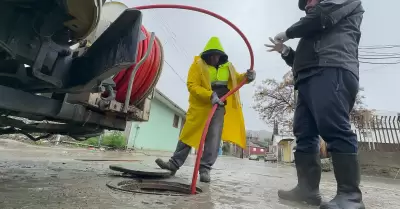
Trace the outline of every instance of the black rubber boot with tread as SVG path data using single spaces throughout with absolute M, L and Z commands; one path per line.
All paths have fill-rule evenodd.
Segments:
M 365 209 L 365 206 L 362 200 L 362 194 L 359 187 L 360 181 L 360 169 L 357 154 L 344 154 L 332 153 L 332 159 L 335 177 L 337 182 L 337 194 L 330 202 L 322 203 L 319 209 Z
M 208 170 L 203 170 L 199 172 L 200 174 L 200 182 L 209 183 L 211 179 L 210 178 L 210 171 Z
M 291 190 L 287 191 L 281 190 L 278 191 L 278 195 L 280 199 L 298 202 L 304 202 L 310 205 L 317 206 L 321 205 L 321 196 L 319 190 L 319 185 L 321 177 L 321 165 L 319 153 L 318 154 L 314 154 L 295 152 L 295 163 L 297 172 L 298 182 L 297 186 Z
M 168 162 L 163 161 L 163 160 L 159 158 L 155 160 L 156 164 L 162 169 L 171 171 L 171 176 L 173 176 L 177 173 L 176 172 L 178 169 L 174 164 L 168 161 Z

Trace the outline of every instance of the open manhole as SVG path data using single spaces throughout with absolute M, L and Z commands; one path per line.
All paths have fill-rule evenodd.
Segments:
M 190 184 L 181 183 L 168 181 L 154 180 L 140 179 L 120 180 L 117 179 L 108 183 L 107 182 L 107 186 L 112 189 L 127 192 L 135 193 L 150 194 L 158 195 L 179 196 L 187 195 L 191 194 Z M 198 186 L 196 189 L 196 194 L 202 193 L 202 191 Z

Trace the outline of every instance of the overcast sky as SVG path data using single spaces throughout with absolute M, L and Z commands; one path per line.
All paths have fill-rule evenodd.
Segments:
M 185 82 L 187 77 L 188 69 L 192 62 L 194 56 L 200 53 L 211 36 L 219 37 L 231 62 L 236 66 L 237 70 L 243 72 L 249 68 L 249 54 L 245 45 L 240 36 L 236 34 L 234 30 L 217 19 L 198 13 L 189 11 L 166 9 L 144 10 L 143 23 L 148 30 L 155 32 L 164 45 L 165 57 L 166 62 L 157 88 L 184 109 L 188 108 L 188 94 Z M 264 79 L 269 78 L 280 79 L 290 68 L 285 65 L 278 54 L 266 52 L 263 44 L 268 42 L 268 38 L 284 30 L 305 14 L 297 9 L 297 1 L 293 0 L 208 0 L 119 0 L 129 6 L 134 6 L 154 4 L 181 4 L 190 5 L 207 9 L 223 16 L 228 19 L 240 28 L 248 38 L 253 48 L 255 55 L 255 68 L 257 74 L 256 86 Z M 360 79 L 361 86 L 365 88 L 366 104 L 369 108 L 394 111 L 400 112 L 400 105 L 397 91 L 400 87 L 400 65 L 381 65 L 361 64 Z M 366 11 L 363 22 L 361 46 L 378 45 L 400 45 L 400 29 L 396 29 L 395 19 L 400 20 L 398 9 L 400 5 L 400 0 L 391 0 L 379 1 L 369 0 L 362 2 Z M 258 118 L 258 114 L 251 108 L 253 101 L 252 96 L 255 88 L 252 84 L 245 86 L 240 90 L 246 126 L 247 129 L 256 130 L 272 130 L 265 123 Z M 400 48 L 394 48 L 384 51 L 400 53 Z M 295 48 L 298 40 L 292 40 L 287 43 Z M 400 61 L 400 59 L 382 61 Z M 376 62 L 382 60 L 370 60 Z

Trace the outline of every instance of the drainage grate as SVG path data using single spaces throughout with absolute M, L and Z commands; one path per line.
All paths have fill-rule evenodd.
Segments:
M 157 180 L 135 179 L 133 180 L 117 180 L 107 183 L 107 186 L 112 189 L 127 192 L 135 193 L 152 194 L 157 195 L 180 196 L 187 195 L 191 194 L 190 185 L 176 182 Z M 198 186 L 196 194 L 202 193 L 202 191 Z

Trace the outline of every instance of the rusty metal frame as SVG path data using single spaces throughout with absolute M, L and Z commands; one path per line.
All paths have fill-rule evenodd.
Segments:
M 67 121 L 68 123 L 83 126 L 93 126 L 106 129 L 117 130 L 124 130 L 126 125 L 126 120 L 123 118 L 93 111 L 80 104 L 74 104 L 42 96 L 36 95 L 26 92 L 3 86 L 0 86 L 0 95 L 4 98 L 0 100 L 0 111 L 6 112 L 10 115 L 19 116 L 20 113 L 33 116 L 39 116 L 45 118 L 42 120 L 47 120 L 63 122 Z

